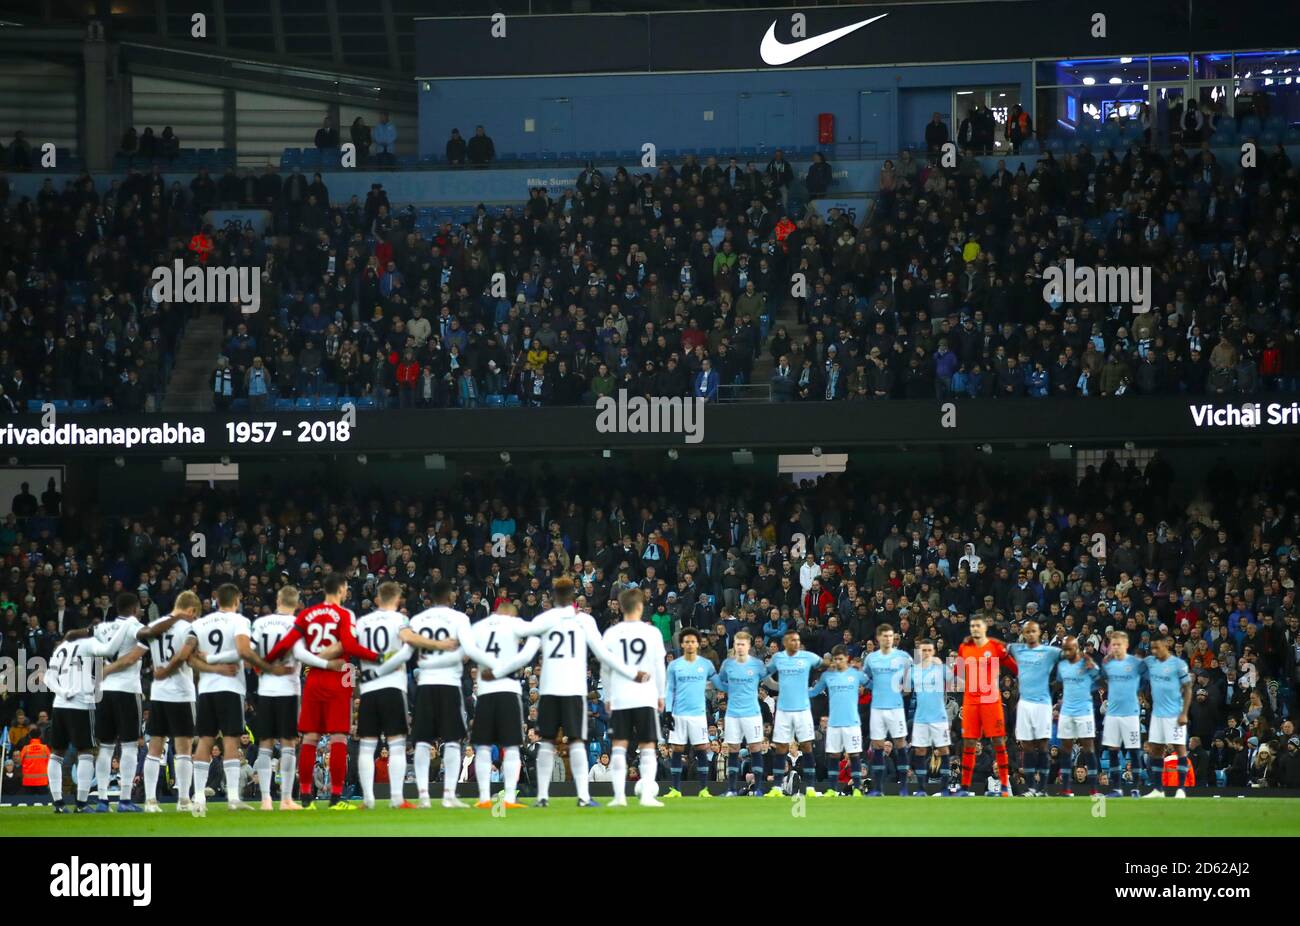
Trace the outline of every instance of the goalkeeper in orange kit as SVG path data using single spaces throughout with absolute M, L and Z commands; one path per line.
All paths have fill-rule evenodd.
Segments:
M 962 723 L 963 748 L 961 766 L 961 787 L 956 796 L 969 796 L 975 761 L 976 744 L 984 737 L 989 737 L 993 742 L 1001 796 L 1012 797 L 1009 781 L 1009 759 L 1006 744 L 1006 726 L 999 685 L 1000 670 L 1005 667 L 1015 676 L 1018 666 L 1002 641 L 987 637 L 987 620 L 977 616 L 969 621 L 970 636 L 958 647 L 958 662 L 956 674 L 963 694 Z

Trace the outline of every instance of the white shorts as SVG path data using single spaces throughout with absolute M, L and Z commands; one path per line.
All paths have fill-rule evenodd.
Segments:
M 743 742 L 751 746 L 762 744 L 765 740 L 761 714 L 750 717 L 737 717 L 727 716 L 724 720 L 724 742 L 729 745 L 739 745 Z
M 951 733 L 950 724 L 945 723 L 924 723 L 914 724 L 912 734 L 912 746 L 929 748 L 947 747 L 951 745 Z
M 1179 726 L 1177 717 L 1164 717 L 1152 716 L 1150 720 L 1148 742 L 1154 744 L 1185 746 L 1187 741 L 1187 731 L 1185 726 Z
M 862 752 L 862 733 L 860 725 L 852 726 L 828 727 L 825 744 L 825 753 L 836 755 L 844 753 L 851 754 L 858 754 Z
M 1017 741 L 1025 742 L 1051 739 L 1052 704 L 1028 702 L 1022 700 L 1017 705 L 1015 735 Z
M 873 708 L 870 712 L 870 740 L 875 741 L 898 739 L 905 739 L 907 735 L 907 729 L 905 713 L 903 708 L 888 709 L 879 709 Z
M 1141 742 L 1140 722 L 1137 716 L 1124 717 L 1108 714 L 1104 716 L 1103 727 L 1102 746 L 1108 748 L 1141 749 Z
M 1058 738 L 1062 740 L 1069 740 L 1090 739 L 1095 737 L 1095 719 L 1092 713 L 1085 715 L 1074 716 L 1061 714 L 1058 723 Z
M 709 744 L 708 727 L 705 715 L 687 716 L 674 714 L 673 719 L 673 726 L 669 734 L 668 741 L 670 745 L 705 745 Z
M 814 734 L 814 727 L 810 708 L 797 712 L 789 712 L 778 709 L 775 714 L 773 728 L 772 743 L 786 745 L 793 741 L 801 743 L 812 742 Z

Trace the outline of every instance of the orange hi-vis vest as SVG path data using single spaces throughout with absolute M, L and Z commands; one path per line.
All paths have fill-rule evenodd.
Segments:
M 1167 787 L 1194 787 L 1196 783 L 1194 769 L 1191 760 L 1187 758 L 1187 769 L 1184 782 L 1180 785 L 1177 772 L 1179 757 L 1174 754 L 1164 757 L 1162 774 L 1163 784 Z
M 21 768 L 23 785 L 30 787 L 43 787 L 48 786 L 48 765 L 51 754 L 51 749 L 37 739 L 28 743 L 19 753 L 19 763 Z

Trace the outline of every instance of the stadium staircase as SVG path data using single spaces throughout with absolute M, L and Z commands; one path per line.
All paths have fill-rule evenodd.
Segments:
M 220 354 L 223 335 L 223 319 L 221 315 L 205 313 L 189 322 L 176 353 L 176 358 L 163 400 L 163 412 L 211 411 L 214 406 L 210 380 L 216 357 Z

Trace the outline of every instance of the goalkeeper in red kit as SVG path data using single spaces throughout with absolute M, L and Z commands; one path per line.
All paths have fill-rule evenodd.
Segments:
M 989 737 L 993 743 L 1001 797 L 1011 797 L 1012 793 L 1009 783 L 1009 759 L 1006 744 L 1006 726 L 999 685 L 1000 670 L 1006 667 L 1014 676 L 1018 670 L 1015 661 L 1002 641 L 988 637 L 986 619 L 976 616 L 969 621 L 970 636 L 958 647 L 957 675 L 963 692 L 962 727 L 963 743 L 960 796 L 969 796 L 975 761 L 976 746 L 983 737 Z
M 303 803 L 310 809 L 313 798 L 313 776 L 317 755 L 317 745 L 322 735 L 329 736 L 330 808 L 342 810 L 356 809 L 354 805 L 341 799 L 343 785 L 347 775 L 347 735 L 350 729 L 353 688 L 352 666 L 348 665 L 341 671 L 315 668 L 308 671 L 302 691 L 298 728 L 303 735 L 298 764 L 300 792 Z M 265 658 L 270 663 L 289 653 L 300 638 L 304 639 L 308 650 L 321 658 L 351 657 L 373 662 L 380 660 L 378 654 L 360 644 L 355 637 L 353 613 L 342 604 L 347 595 L 347 583 L 341 574 L 329 574 L 322 583 L 326 601 L 305 608 L 296 615 L 293 627 Z

